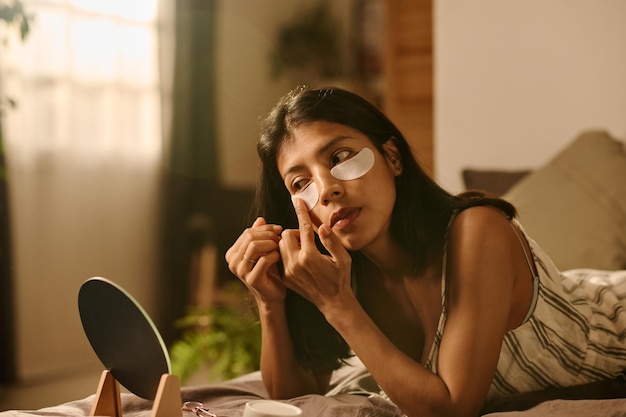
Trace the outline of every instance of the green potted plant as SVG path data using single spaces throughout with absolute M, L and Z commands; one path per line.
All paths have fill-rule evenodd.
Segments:
M 343 64 L 339 42 L 340 22 L 333 15 L 328 1 L 322 0 L 309 9 L 303 10 L 290 21 L 281 27 L 277 33 L 276 44 L 271 54 L 271 75 L 276 79 L 285 75 L 292 78 L 307 81 L 333 78 L 344 75 Z
M 230 379 L 259 369 L 260 363 L 261 330 L 257 312 L 245 301 L 248 297 L 247 292 L 239 283 L 231 285 L 225 285 L 220 288 L 221 300 L 212 307 L 199 309 L 193 308 L 175 324 L 183 331 L 181 337 L 175 341 L 169 349 L 172 366 L 172 373 L 178 376 L 183 384 L 193 376 L 198 375 L 210 382 Z

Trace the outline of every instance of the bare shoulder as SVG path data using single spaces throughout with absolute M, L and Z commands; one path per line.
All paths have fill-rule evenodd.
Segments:
M 463 210 L 453 220 L 449 231 L 446 264 L 446 282 L 447 320 L 439 351 L 439 373 L 453 396 L 466 399 L 468 404 L 479 404 L 486 396 L 496 369 L 505 332 L 518 322 L 518 310 L 524 300 L 516 295 L 515 286 L 520 266 L 519 244 L 510 220 L 505 213 L 492 206 L 479 206 Z
M 458 214 L 452 224 L 466 221 L 474 222 L 485 222 L 490 223 L 497 222 L 503 224 L 508 224 L 510 220 L 505 213 L 496 207 L 486 205 L 488 206 L 477 206 L 465 209 Z
M 480 206 L 465 209 L 457 215 L 450 226 L 448 241 L 448 250 L 455 260 L 465 265 L 479 263 L 488 260 L 490 264 L 504 262 L 503 266 L 512 261 L 515 252 L 519 250 L 519 242 L 516 236 L 510 220 L 501 210 L 491 206 Z
M 510 219 L 502 212 L 496 208 L 484 206 L 467 209 L 458 214 L 451 225 L 448 239 L 447 264 L 451 300 L 463 306 L 461 311 L 467 311 L 480 305 L 500 305 L 496 313 L 506 318 L 506 329 L 511 329 L 519 325 L 528 310 L 532 297 L 532 278 L 520 239 Z

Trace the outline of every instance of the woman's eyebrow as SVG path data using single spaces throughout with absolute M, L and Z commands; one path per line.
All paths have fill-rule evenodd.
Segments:
M 341 135 L 335 137 L 322 146 L 316 153 L 318 156 L 327 153 L 329 149 L 333 148 L 339 143 L 347 139 L 352 139 L 352 136 Z M 303 165 L 295 165 L 290 167 L 281 175 L 283 180 L 283 181 L 287 178 L 289 174 L 303 169 Z
M 326 153 L 330 148 L 334 147 L 338 143 L 344 140 L 348 139 L 352 139 L 352 137 L 351 136 L 341 135 L 342 136 L 337 136 L 332 139 L 327 143 L 319 149 L 318 154 L 319 155 Z

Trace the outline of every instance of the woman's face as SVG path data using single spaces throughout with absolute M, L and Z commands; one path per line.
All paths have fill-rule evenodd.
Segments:
M 329 225 L 347 250 L 361 250 L 387 234 L 396 197 L 394 177 L 401 171 L 391 162 L 399 156 L 391 140 L 384 145 L 386 156 L 380 153 L 367 136 L 356 130 L 341 124 L 320 121 L 294 128 L 290 136 L 281 144 L 277 157 L 278 169 L 292 198 L 300 198 L 306 202 L 313 224 L 317 227 L 324 223 Z

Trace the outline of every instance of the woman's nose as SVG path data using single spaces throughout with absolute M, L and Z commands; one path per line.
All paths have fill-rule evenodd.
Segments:
M 320 204 L 327 205 L 331 201 L 341 196 L 344 192 L 342 181 L 335 178 L 329 173 L 326 175 L 321 175 L 318 179 L 318 186 L 320 194 Z

